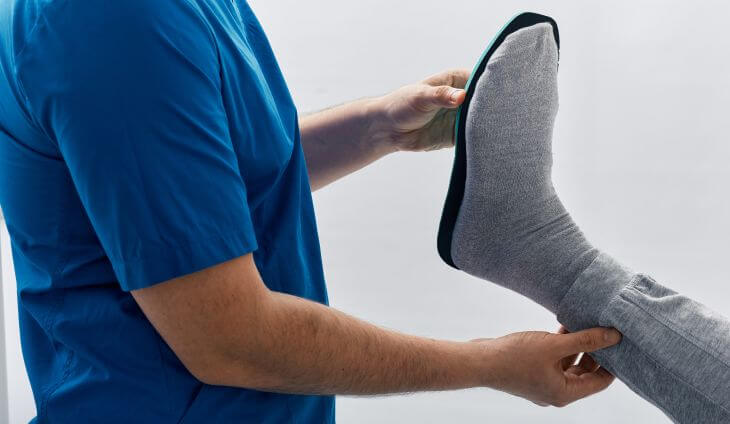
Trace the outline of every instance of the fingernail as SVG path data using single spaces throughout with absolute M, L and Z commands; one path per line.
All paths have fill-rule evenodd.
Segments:
M 452 103 L 456 103 L 462 91 L 462 90 L 457 89 L 453 89 L 451 95 L 451 101 Z
M 621 337 L 621 334 L 616 330 L 609 330 L 604 332 L 604 340 L 607 342 L 612 342 L 616 343 L 620 341 Z

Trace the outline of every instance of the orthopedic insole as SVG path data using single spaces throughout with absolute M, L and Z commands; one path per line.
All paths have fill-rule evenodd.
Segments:
M 475 94 L 477 83 L 487 68 L 489 61 L 508 36 L 522 29 L 541 24 L 546 23 L 552 26 L 555 41 L 559 49 L 559 34 L 556 22 L 551 18 L 543 15 L 532 13 L 523 13 L 512 18 L 489 44 L 475 67 L 465 87 L 466 97 L 458 112 L 455 123 L 454 135 L 455 145 L 455 156 L 448 190 L 438 232 L 437 245 L 440 257 L 449 265 L 458 269 L 452 256 L 452 244 L 455 226 L 464 197 L 467 172 L 466 124 L 469 113 L 469 108 Z
M 537 14 L 522 14 L 511 21 L 492 43 L 469 81 L 466 99 L 460 111 L 456 125 L 456 156 L 448 195 L 442 219 L 438 245 L 440 254 L 448 264 L 475 276 L 502 285 L 532 299 L 552 311 L 582 271 L 595 259 L 599 252 L 591 246 L 562 204 L 552 184 L 552 144 L 553 128 L 558 109 L 558 34 L 556 24 L 552 19 Z

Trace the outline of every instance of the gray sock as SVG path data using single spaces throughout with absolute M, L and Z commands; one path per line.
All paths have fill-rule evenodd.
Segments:
M 463 271 L 506 287 L 524 295 L 555 312 L 560 301 L 582 271 L 595 259 L 599 252 L 590 245 L 563 206 L 554 189 L 551 179 L 553 126 L 558 107 L 557 79 L 558 51 L 552 28 L 548 23 L 541 23 L 511 33 L 493 54 L 478 81 L 468 109 L 465 128 L 467 167 L 463 201 L 459 210 L 452 239 L 451 252 L 455 265 Z

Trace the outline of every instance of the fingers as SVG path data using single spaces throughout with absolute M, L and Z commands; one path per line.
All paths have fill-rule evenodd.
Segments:
M 591 352 L 614 345 L 621 340 L 621 334 L 614 329 L 598 327 L 596 328 L 588 329 L 573 333 L 563 334 L 556 336 L 558 344 L 557 352 L 561 358 L 583 352 Z
M 466 97 L 466 93 L 464 89 L 470 75 L 469 71 L 462 69 L 454 69 L 431 76 L 423 81 L 421 92 L 417 99 L 416 105 L 418 109 L 427 112 L 432 112 L 438 109 L 445 108 L 453 109 L 461 105 Z
M 439 86 L 427 86 L 423 91 L 423 96 L 422 101 L 426 109 L 433 110 L 443 108 L 456 108 L 464 101 L 466 94 L 463 89 L 457 89 L 447 85 L 443 85 Z
M 591 372 L 595 372 L 600 366 L 594 359 L 587 354 L 581 354 L 579 359 L 576 364 L 570 366 L 564 369 L 564 372 L 570 374 L 574 375 L 579 376 L 583 374 Z
M 575 364 L 577 359 L 580 354 L 570 355 L 565 357 L 560 360 L 561 367 L 563 371 L 567 371 Z M 565 334 L 570 333 L 565 327 L 561 325 L 558 330 L 556 334 Z
M 596 371 L 599 367 L 599 365 L 589 354 L 583 353 L 581 357 L 576 366 L 583 372 L 592 372 Z
M 565 371 L 572 367 L 576 365 L 576 362 L 581 354 L 573 354 L 575 355 L 570 355 L 560 359 L 561 368 Z
M 557 406 L 564 406 L 572 402 L 597 393 L 607 388 L 616 379 L 613 375 L 602 367 L 588 354 L 583 352 L 591 352 L 611 346 L 621 341 L 621 334 L 614 329 L 606 328 L 593 328 L 574 333 L 570 333 L 565 327 L 561 326 L 558 331 L 560 343 L 561 356 L 560 363 L 563 370 L 566 383 L 565 397 L 560 401 L 553 404 Z
M 584 398 L 599 392 L 607 388 L 615 380 L 614 376 L 603 368 L 600 367 L 592 372 L 587 372 L 580 375 L 566 375 L 567 381 L 566 387 L 569 398 L 569 402 Z
M 470 71 L 466 69 L 452 69 L 426 78 L 423 82 L 428 85 L 435 86 L 440 86 L 445 85 L 450 87 L 463 89 L 470 76 Z

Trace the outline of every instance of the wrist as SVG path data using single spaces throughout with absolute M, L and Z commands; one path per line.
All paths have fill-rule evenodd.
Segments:
M 365 140 L 376 150 L 384 154 L 394 153 L 398 150 L 394 141 L 392 124 L 389 123 L 387 109 L 387 99 L 384 95 L 380 97 L 368 98 L 362 100 L 363 104 L 361 108 L 363 121 L 366 129 L 365 131 L 366 135 Z
M 441 346 L 440 352 L 441 360 L 437 361 L 443 367 L 441 372 L 436 373 L 446 378 L 441 381 L 439 389 L 462 389 L 480 387 L 490 387 L 493 380 L 493 370 L 494 362 L 490 360 L 488 341 L 469 342 L 439 342 Z
M 463 360 L 473 379 L 472 383 L 474 387 L 482 387 L 493 388 L 497 386 L 499 361 L 496 358 L 494 354 L 493 339 L 480 339 L 464 343 L 465 347 L 465 355 Z

